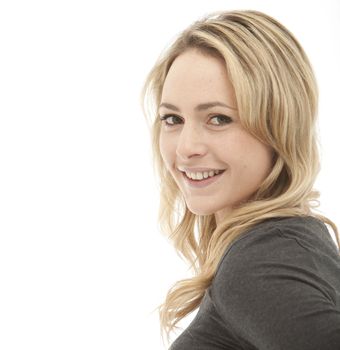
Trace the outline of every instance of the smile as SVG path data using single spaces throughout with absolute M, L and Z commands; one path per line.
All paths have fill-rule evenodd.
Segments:
M 215 175 L 214 176 L 199 180 L 195 180 L 188 177 L 185 172 L 182 172 L 182 175 L 186 183 L 191 187 L 198 188 L 202 188 L 208 186 L 213 183 L 214 183 L 220 179 L 225 171 L 225 170 Z

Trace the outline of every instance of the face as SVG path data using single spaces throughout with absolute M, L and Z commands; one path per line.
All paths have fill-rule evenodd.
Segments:
M 177 57 L 170 68 L 163 87 L 159 115 L 162 120 L 160 136 L 160 151 L 165 164 L 184 196 L 187 205 L 190 211 L 198 215 L 207 215 L 214 214 L 217 222 L 230 213 L 235 206 L 248 199 L 257 189 L 270 172 L 272 167 L 272 150 L 244 130 L 240 123 L 233 86 L 228 78 L 224 60 L 203 54 L 191 48 Z M 200 181 L 201 175 L 197 173 L 196 180 L 191 180 L 181 170 L 185 169 L 190 173 L 201 171 L 225 170 L 222 174 Z

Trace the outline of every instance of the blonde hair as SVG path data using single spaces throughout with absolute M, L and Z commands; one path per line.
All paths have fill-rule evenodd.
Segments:
M 159 221 L 161 228 L 172 241 L 178 253 L 188 261 L 194 273 L 194 277 L 179 281 L 172 286 L 168 292 L 164 303 L 159 306 L 159 312 L 162 338 L 165 331 L 169 342 L 169 334 L 180 320 L 199 306 L 206 289 L 210 286 L 220 260 L 229 245 L 241 234 L 259 222 L 275 217 L 300 216 L 314 216 L 332 227 L 339 247 L 340 239 L 336 225 L 329 218 L 311 211 L 319 206 L 319 192 L 312 189 L 320 167 L 316 126 L 318 91 L 313 70 L 304 51 L 294 36 L 281 24 L 271 17 L 261 12 L 248 10 L 213 13 L 194 23 L 180 34 L 168 49 L 161 55 L 146 79 L 142 94 L 142 104 L 145 115 L 157 116 L 158 107 L 161 101 L 162 88 L 168 71 L 175 58 L 188 49 L 196 49 L 205 54 L 221 57 L 225 60 L 227 72 L 234 88 L 241 124 L 251 134 L 262 142 L 271 146 L 275 152 L 275 160 L 273 168 L 251 199 L 240 205 L 217 226 L 214 215 L 199 216 L 189 211 L 178 187 L 163 163 L 159 147 L 159 139 L 161 123 L 158 117 L 151 120 L 152 147 L 154 164 L 160 181 L 160 196 Z

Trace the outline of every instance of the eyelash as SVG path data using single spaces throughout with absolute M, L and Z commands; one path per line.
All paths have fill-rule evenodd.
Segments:
M 167 119 L 171 117 L 179 118 L 181 118 L 177 116 L 172 114 L 165 114 L 167 115 L 160 116 L 160 120 L 165 122 L 165 125 L 171 127 L 172 127 L 177 124 L 169 124 L 167 121 Z M 222 117 L 226 120 L 227 120 L 225 124 L 222 124 L 222 126 L 228 124 L 229 124 L 233 121 L 232 120 L 229 116 L 222 115 L 221 113 L 210 118 L 211 119 L 218 117 Z M 219 126 L 221 125 L 212 124 L 215 126 Z

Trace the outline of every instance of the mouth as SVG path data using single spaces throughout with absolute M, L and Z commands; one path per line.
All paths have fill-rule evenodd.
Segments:
M 218 173 L 208 177 L 209 178 L 197 179 L 192 179 L 187 176 L 186 173 L 181 171 L 183 177 L 186 183 L 192 187 L 201 188 L 201 187 L 205 187 L 215 182 L 220 178 L 221 178 L 224 172 L 225 172 L 225 168 L 224 170 L 220 170 Z
M 197 179 L 191 178 L 187 176 L 186 172 L 182 171 L 181 172 L 185 177 L 193 181 L 200 182 L 198 181 L 203 181 L 213 177 L 217 176 L 221 174 L 226 170 L 224 169 L 220 170 L 216 170 L 214 171 L 214 175 L 212 176 L 208 176 L 207 178 Z

